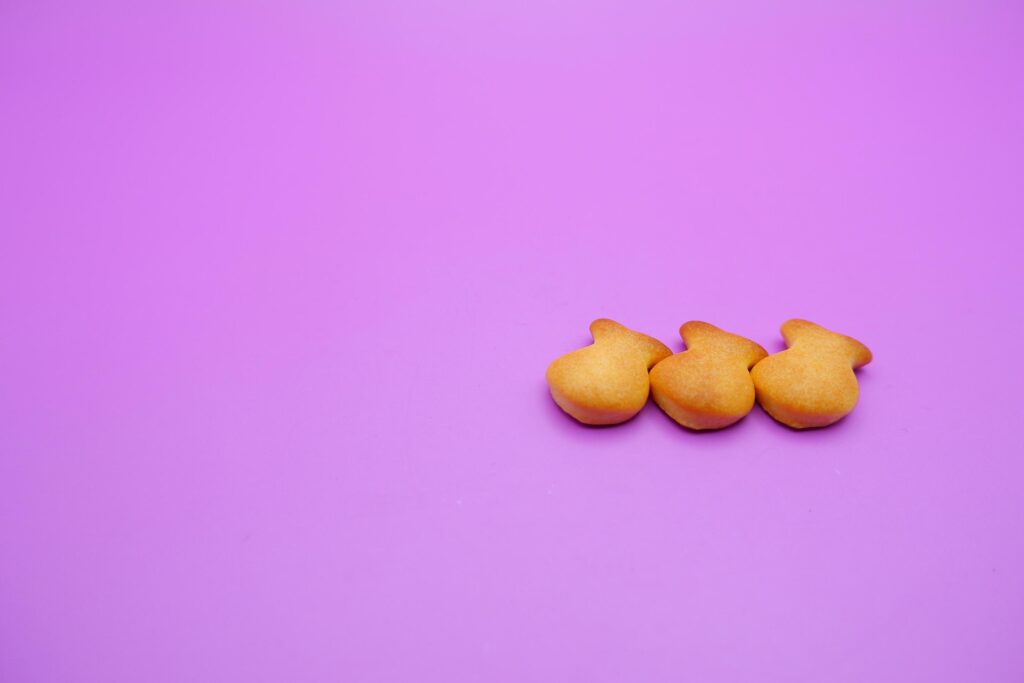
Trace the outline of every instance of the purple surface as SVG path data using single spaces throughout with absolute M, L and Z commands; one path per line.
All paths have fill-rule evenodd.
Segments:
M 0 11 L 0 681 L 48 681 L 1017 681 L 1024 680 L 1024 446 L 1021 428 L 1024 14 L 1010 2 L 892 3 L 843 8 L 663 3 L 361 3 L 55 3 L 6 0 Z M 834 429 L 797 434 L 757 410 L 732 430 L 702 436 L 679 429 L 652 405 L 619 429 L 583 429 L 557 411 L 542 381 L 548 361 L 588 342 L 587 323 L 606 315 L 679 348 L 678 325 L 700 318 L 780 350 L 779 323 L 802 316 L 864 340 L 876 358 L 860 375 L 861 405 Z

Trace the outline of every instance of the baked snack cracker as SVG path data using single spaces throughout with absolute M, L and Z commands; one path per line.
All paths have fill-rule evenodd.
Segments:
M 743 337 L 726 332 L 705 322 L 691 321 L 682 325 L 679 332 L 688 349 L 659 362 L 650 373 L 652 396 L 661 409 L 682 426 L 697 430 L 719 429 L 733 424 L 748 414 L 754 405 L 755 391 L 749 372 L 750 368 L 767 356 L 767 352 L 758 344 Z
M 840 420 L 852 411 L 857 402 L 859 392 L 857 380 L 853 370 L 869 363 L 873 356 L 866 346 L 854 339 L 831 331 L 805 320 L 794 319 L 784 323 L 780 329 L 788 348 L 764 359 L 755 366 L 751 374 L 759 403 L 776 420 L 791 427 L 799 429 L 825 426 Z
M 670 349 L 652 337 L 639 333 L 609 319 L 600 319 L 592 322 L 589 329 L 594 339 L 594 344 L 559 357 L 547 368 L 546 377 L 553 400 L 567 413 L 580 422 L 591 425 L 618 424 L 631 418 L 645 406 L 649 392 L 649 369 L 659 361 L 671 355 Z

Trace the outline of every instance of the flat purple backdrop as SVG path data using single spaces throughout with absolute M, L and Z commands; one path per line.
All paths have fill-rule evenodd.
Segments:
M 57 2 L 9 0 L 0 3 L 0 673 L 3 683 L 215 681 L 900 681 L 1024 681 L 1024 504 L 1022 240 L 1024 225 L 1024 11 L 1012 2 L 781 3 L 571 2 Z M 542 376 L 552 358 L 589 342 L 587 323 L 605 315 L 681 348 L 678 325 L 699 318 L 781 350 L 780 322 L 801 316 L 864 340 L 876 358 L 860 375 L 861 403 L 847 420 L 830 429 L 797 434 L 756 411 L 734 428 L 710 435 L 683 431 L 651 405 L 629 424 L 601 431 L 577 426 L 550 402 Z

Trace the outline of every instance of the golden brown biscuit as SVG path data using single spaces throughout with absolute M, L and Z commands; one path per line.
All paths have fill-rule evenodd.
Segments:
M 657 340 L 608 319 L 600 319 L 592 322 L 589 329 L 594 339 L 594 344 L 559 357 L 547 368 L 546 377 L 553 399 L 567 413 L 582 423 L 593 425 L 618 424 L 631 418 L 645 406 L 649 392 L 648 370 L 656 363 L 671 354 L 670 349 Z
M 852 411 L 858 399 L 858 384 L 853 370 L 869 363 L 873 359 L 870 350 L 860 342 L 804 320 L 794 319 L 784 323 L 780 329 L 788 348 L 759 362 L 751 373 L 759 402 L 766 412 L 780 422 L 796 429 L 827 426 L 841 419 Z
M 697 430 L 719 429 L 733 424 L 748 414 L 754 405 L 755 391 L 749 372 L 750 368 L 767 356 L 767 352 L 758 344 L 740 336 L 726 332 L 710 324 L 692 320 L 681 326 L 679 332 L 688 349 L 659 362 L 650 373 L 652 396 L 661 409 L 682 426 Z

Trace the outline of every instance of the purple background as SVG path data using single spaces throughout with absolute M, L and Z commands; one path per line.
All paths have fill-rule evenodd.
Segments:
M 280 2 L 80 3 L 3 0 L 0 16 L 0 681 L 51 681 L 1011 681 L 1024 681 L 1024 440 L 1021 429 L 1024 12 L 1012 2 L 781 4 L 642 2 Z M 709 435 L 682 431 L 652 406 L 618 429 L 583 429 L 561 414 L 548 397 L 542 374 L 550 359 L 589 342 L 588 322 L 605 315 L 681 348 L 677 326 L 700 318 L 780 350 L 779 323 L 802 316 L 864 340 L 876 358 L 861 374 L 861 405 L 834 429 L 797 434 L 756 410 L 735 428 Z

